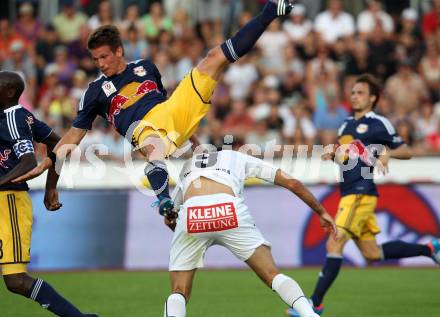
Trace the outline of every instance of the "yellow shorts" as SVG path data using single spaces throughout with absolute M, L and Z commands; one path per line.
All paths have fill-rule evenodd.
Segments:
M 209 110 L 210 106 L 210 100 L 216 86 L 217 82 L 208 75 L 200 72 L 195 67 L 180 83 L 168 100 L 157 105 L 146 114 L 142 121 L 134 130 L 132 140 L 135 147 L 142 145 L 146 138 L 152 135 L 159 135 L 165 142 L 167 146 L 166 152 L 167 156 L 170 155 L 193 135 L 198 127 L 199 123 Z
M 13 274 L 26 272 L 26 264 L 30 262 L 30 249 L 33 217 L 32 216 L 32 203 L 28 192 L 24 191 L 0 191 L 0 265 L 3 275 Z
M 340 200 L 336 217 L 336 225 L 347 233 L 351 238 L 361 240 L 373 240 L 376 234 L 380 233 L 380 228 L 378 227 L 375 213 L 375 209 L 377 204 L 377 197 L 371 195 L 353 194 L 351 195 L 343 196 Z

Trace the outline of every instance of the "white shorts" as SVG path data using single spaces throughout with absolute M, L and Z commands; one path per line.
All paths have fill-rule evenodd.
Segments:
M 239 260 L 244 261 L 248 260 L 259 246 L 263 245 L 272 246 L 264 238 L 259 230 L 255 225 L 242 199 L 226 194 L 218 194 L 214 195 L 193 197 L 186 201 L 179 211 L 179 216 L 171 245 L 169 268 L 170 271 L 186 271 L 203 267 L 203 262 L 204 256 L 208 248 L 213 245 L 217 245 L 224 246 L 234 254 Z

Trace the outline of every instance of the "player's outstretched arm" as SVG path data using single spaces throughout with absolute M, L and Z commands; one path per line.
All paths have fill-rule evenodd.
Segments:
M 37 166 L 37 162 L 34 153 L 26 153 L 28 154 L 24 154 L 20 157 L 19 162 L 12 170 L 5 175 L 1 177 L 0 178 L 0 186 L 5 184 L 16 178 L 26 174 L 27 173 Z
M 52 166 L 56 167 L 60 166 L 59 170 L 55 171 L 59 174 L 61 173 L 61 165 L 58 164 L 55 166 L 54 161 L 59 162 L 64 162 L 65 158 L 72 152 L 84 137 L 88 131 L 86 130 L 72 127 L 60 140 L 56 145 L 53 150 L 51 159 L 49 154 L 49 156 L 43 159 L 43 161 L 36 167 L 24 175 L 20 177 L 13 179 L 13 182 L 16 183 L 23 182 L 33 178 L 37 177 L 47 170 L 52 167 Z
M 280 169 L 278 169 L 275 178 L 274 183 L 279 186 L 283 187 L 287 189 L 297 196 L 303 201 L 315 212 L 319 215 L 321 225 L 326 232 L 330 234 L 336 239 L 337 233 L 337 228 L 333 218 L 319 202 L 308 189 L 304 186 L 302 182 L 290 176 L 285 173 Z

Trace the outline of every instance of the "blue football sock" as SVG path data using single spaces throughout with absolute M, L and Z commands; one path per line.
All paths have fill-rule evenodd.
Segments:
M 148 163 L 145 169 L 145 174 L 152 188 L 160 201 L 164 198 L 170 198 L 169 192 L 168 173 L 166 165 L 164 161 L 155 160 Z
M 83 314 L 74 306 L 55 291 L 49 284 L 45 282 L 41 279 L 37 279 L 34 283 L 28 295 L 29 298 L 39 303 L 41 307 L 48 310 L 58 316 L 67 317 L 83 317 Z
M 391 241 L 381 245 L 383 253 L 383 260 L 394 259 L 398 259 L 419 256 L 424 256 L 431 257 L 431 251 L 428 246 L 419 244 L 408 243 L 403 241 Z
M 321 305 L 321 304 L 326 293 L 338 275 L 339 272 L 342 265 L 343 257 L 337 257 L 331 256 L 327 255 L 326 261 L 322 270 L 313 294 L 311 298 L 315 307 Z
M 227 59 L 232 63 L 234 62 L 251 50 L 259 38 L 266 29 L 269 24 L 277 17 L 277 6 L 275 3 L 268 1 L 261 13 L 250 21 L 231 38 L 221 45 L 222 50 Z

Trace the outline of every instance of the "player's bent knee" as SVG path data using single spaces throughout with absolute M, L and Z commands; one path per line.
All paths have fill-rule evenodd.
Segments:
M 206 56 L 197 66 L 197 70 L 201 72 L 209 75 L 213 78 L 216 79 L 221 71 L 225 66 L 229 64 L 229 63 L 220 47 L 221 46 L 217 46 L 212 49 L 208 52 Z
M 362 252 L 363 257 L 369 262 L 376 262 L 381 260 L 381 256 L 380 252 Z
M 31 278 L 24 273 L 23 273 L 18 274 L 4 275 L 4 281 L 7 288 L 10 292 L 18 294 L 25 295 L 27 294 L 30 288 L 29 281 L 27 280 Z

